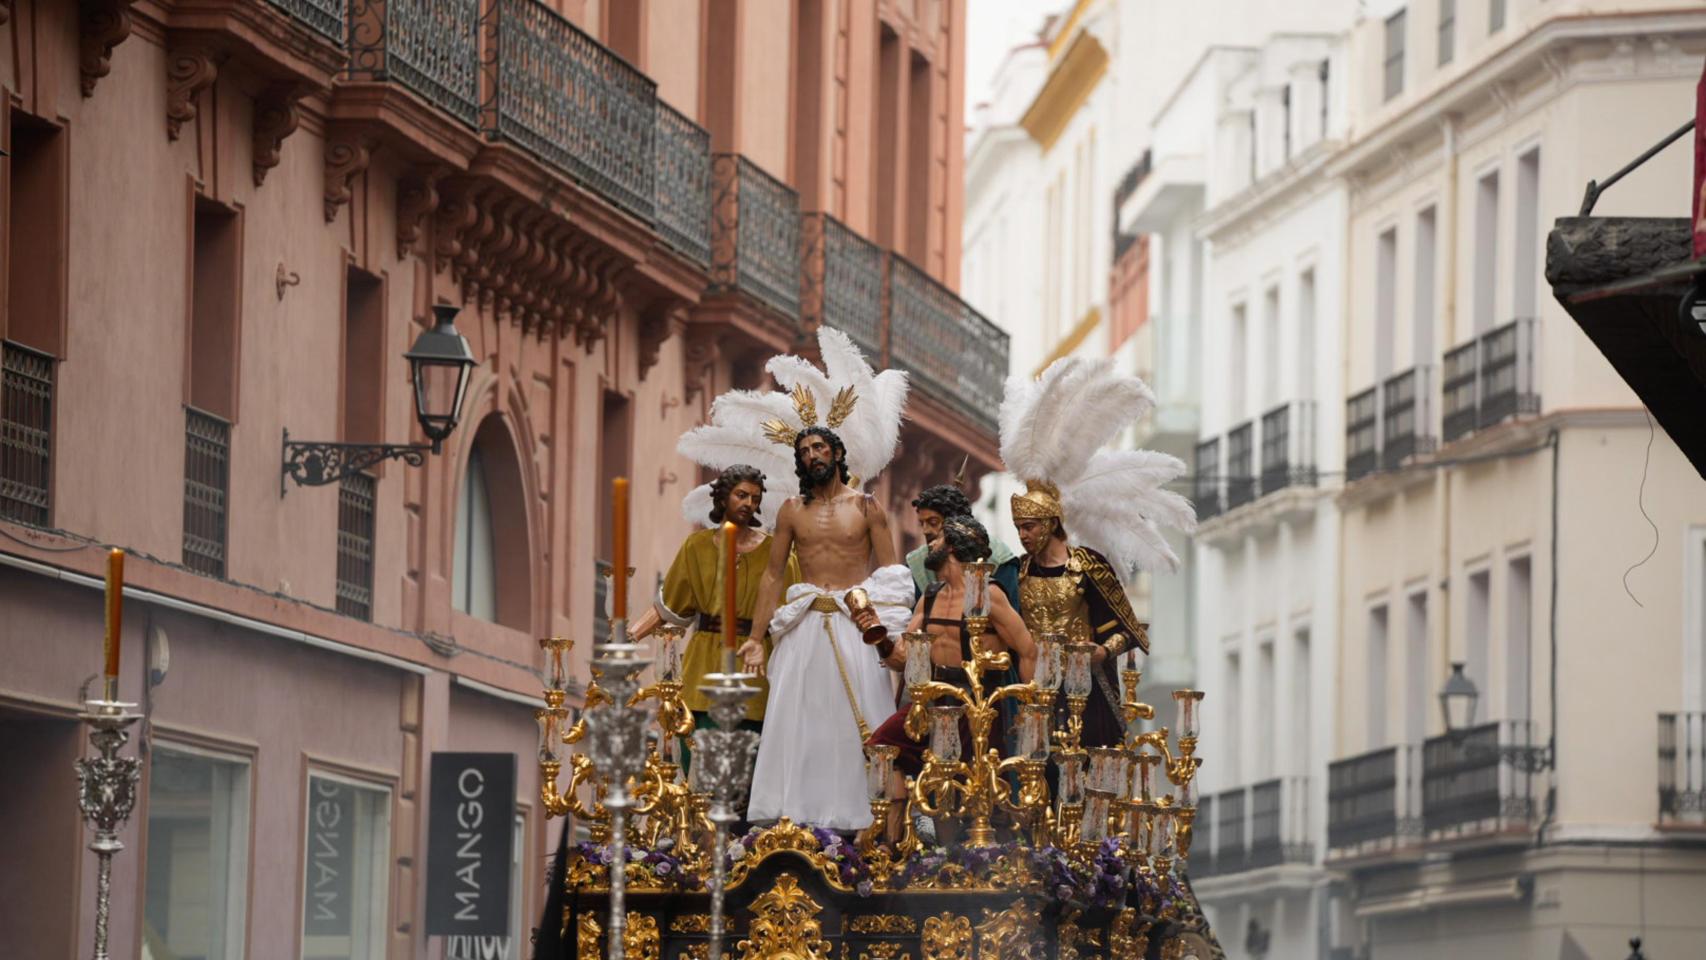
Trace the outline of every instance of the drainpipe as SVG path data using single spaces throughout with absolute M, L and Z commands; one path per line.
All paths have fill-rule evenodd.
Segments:
M 1458 196 L 1458 155 L 1457 118 L 1448 113 L 1441 121 L 1443 164 L 1445 172 L 1445 191 L 1442 200 L 1442 218 L 1445 222 L 1446 252 L 1441 315 L 1443 343 L 1455 344 L 1459 237 Z M 1443 658 L 1441 676 L 1449 675 L 1451 656 L 1451 571 L 1451 469 L 1436 470 L 1436 499 L 1439 515 L 1439 625 Z M 1435 392 L 1443 385 L 1443 366 L 1435 364 L 1437 384 L 1432 385 Z

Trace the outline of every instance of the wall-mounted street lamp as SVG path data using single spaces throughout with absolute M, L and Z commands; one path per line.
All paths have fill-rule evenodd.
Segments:
M 435 326 L 420 335 L 405 356 L 410 365 L 416 418 L 429 444 L 374 444 L 292 441 L 284 430 L 281 497 L 286 489 L 284 477 L 295 481 L 298 486 L 322 486 L 353 476 L 386 459 L 399 459 L 411 466 L 422 466 L 426 452 L 437 453 L 460 419 L 469 378 L 476 361 L 465 339 L 453 325 L 460 308 L 449 305 L 434 305 Z
M 1537 773 L 1553 768 L 1555 759 L 1551 742 L 1543 747 L 1520 745 L 1490 745 L 1473 742 L 1464 743 L 1464 739 L 1475 725 L 1475 711 L 1479 696 L 1477 688 L 1464 672 L 1465 663 L 1453 662 L 1451 675 L 1441 689 L 1439 697 L 1448 735 L 1471 759 L 1482 759 L 1495 756 L 1523 772 Z

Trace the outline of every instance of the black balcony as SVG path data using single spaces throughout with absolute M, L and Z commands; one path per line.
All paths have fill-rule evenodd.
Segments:
M 1239 788 L 1218 793 L 1211 798 L 1204 798 L 1198 814 L 1199 820 L 1207 819 L 1212 825 L 1214 852 L 1211 859 L 1198 863 L 1193 859 L 1194 873 L 1199 876 L 1219 876 L 1241 872 L 1247 868 L 1246 789 Z
M 1304 777 L 1272 778 L 1249 788 L 1250 819 L 1246 860 L 1250 870 L 1290 863 L 1307 863 L 1313 861 L 1314 849 L 1309 839 L 1308 806 L 1308 779 Z
M 1423 743 L 1422 784 L 1422 813 L 1424 829 L 1430 837 L 1446 834 L 1458 835 L 1497 831 L 1528 822 L 1533 813 L 1532 785 L 1536 775 L 1522 772 L 1503 761 L 1501 747 L 1532 747 L 1526 723 L 1507 721 L 1486 723 L 1462 732 L 1430 738 Z
M 1114 192 L 1112 207 L 1113 254 L 1112 262 L 1117 263 L 1137 240 L 1139 234 L 1122 232 L 1119 227 L 1120 209 L 1123 204 L 1148 176 L 1152 169 L 1152 152 L 1146 149 L 1138 161 L 1124 173 Z
M 1317 478 L 1314 456 L 1313 431 L 1314 427 L 1313 404 L 1302 401 L 1281 405 L 1265 413 L 1261 419 L 1261 464 L 1260 491 L 1265 495 L 1293 486 L 1312 486 Z
M 1432 372 L 1431 366 L 1418 366 L 1388 378 L 1382 383 L 1381 428 L 1382 439 L 1380 457 L 1381 468 L 1388 470 L 1397 469 L 1414 456 L 1432 451 L 1434 447 L 1434 432 L 1431 414 Z
M 802 319 L 810 325 L 827 324 L 847 334 L 870 356 L 881 359 L 885 348 L 884 314 L 885 259 L 883 250 L 828 214 L 808 214 L 802 226 L 804 245 Z
M 1444 353 L 1442 368 L 1442 437 L 1446 443 L 1468 435 L 1477 427 L 1477 403 L 1479 342 L 1473 340 Z
M 1224 510 L 1220 438 L 1215 438 L 1196 444 L 1193 486 L 1193 499 L 1198 518 L 1205 519 L 1220 514 Z
M 668 244 L 702 267 L 709 265 L 711 250 L 711 169 L 710 138 L 708 132 L 666 104 L 659 102 L 656 113 L 657 128 L 654 146 L 656 155 L 655 216 L 659 235 Z
M 1659 714 L 1658 760 L 1659 823 L 1669 826 L 1706 827 L 1706 712 Z
M 1253 500 L 1256 495 L 1257 483 L 1254 458 L 1254 422 L 1247 421 L 1232 429 L 1227 435 L 1226 474 L 1226 504 L 1229 511 Z
M 496 113 L 493 135 L 515 143 L 639 217 L 650 220 L 654 213 L 657 157 L 653 149 L 658 130 L 656 83 L 539 0 L 497 0 Z
M 896 254 L 890 257 L 889 365 L 908 371 L 919 386 L 939 400 L 957 408 L 973 423 L 994 433 L 1009 359 L 1009 336 L 918 267 Z
M 225 578 L 228 519 L 230 440 L 230 424 L 223 419 L 193 408 L 186 408 L 186 436 L 183 527 L 183 564 L 190 569 L 214 577 Z
M 38 526 L 49 526 L 51 519 L 52 440 L 55 359 L 51 355 L 5 340 L 0 346 L 0 423 L 0 518 Z
M 479 124 L 479 44 L 480 0 L 357 0 L 349 15 L 350 76 L 360 79 L 395 81 L 472 128 Z
M 1374 473 L 1380 465 L 1379 427 L 1379 387 L 1371 387 L 1347 399 L 1346 406 L 1345 471 L 1347 483 Z
M 345 0 L 268 0 L 271 4 L 328 41 L 340 47 L 344 46 L 346 39 L 346 20 L 347 12 Z
M 1339 854 L 1353 854 L 1369 848 L 1393 848 L 1408 838 L 1417 826 L 1414 820 L 1419 804 L 1415 792 L 1417 776 L 1414 766 L 1415 751 L 1408 747 L 1392 745 L 1329 764 L 1328 805 L 1328 847 Z
M 1540 409 L 1534 370 L 1538 322 L 1532 318 L 1513 321 L 1491 331 L 1480 338 L 1479 403 L 1476 422 L 1478 428 L 1486 428 L 1513 416 L 1538 414 Z
M 735 290 L 746 294 L 797 323 L 800 314 L 801 226 L 797 193 L 739 154 L 718 154 L 713 157 L 712 289 Z

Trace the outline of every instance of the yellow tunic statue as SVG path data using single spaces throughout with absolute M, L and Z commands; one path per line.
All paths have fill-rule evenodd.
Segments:
M 698 689 L 706 675 L 722 669 L 721 628 L 722 598 L 719 529 L 702 529 L 685 538 L 667 574 L 658 596 L 659 615 L 663 620 L 683 625 L 697 616 L 697 627 L 683 652 L 683 700 L 703 726 L 710 703 Z M 759 582 L 768 563 L 774 539 L 768 536 L 755 548 L 737 556 L 737 637 L 749 637 L 753 633 L 750 621 L 757 598 Z M 768 683 L 763 677 L 755 679 L 761 693 L 749 701 L 747 719 L 761 723 L 768 694 Z M 801 580 L 797 560 L 790 556 L 786 566 L 784 589 Z

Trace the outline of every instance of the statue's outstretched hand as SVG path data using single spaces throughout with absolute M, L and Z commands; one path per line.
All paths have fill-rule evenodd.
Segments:
M 765 676 L 765 658 L 762 644 L 754 638 L 748 637 L 736 651 L 744 667 L 748 672 L 758 676 Z

